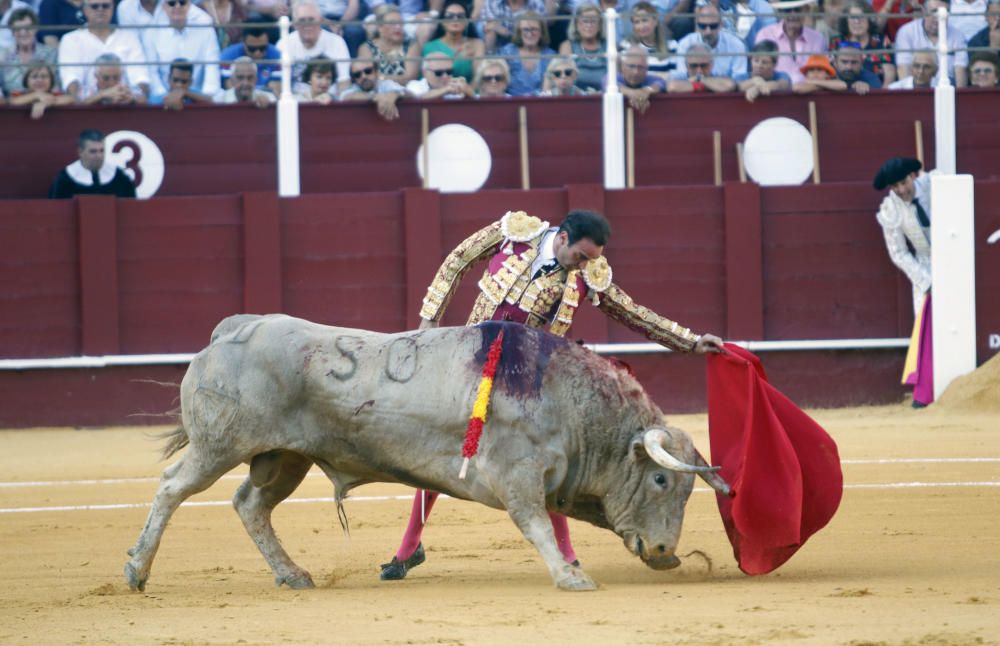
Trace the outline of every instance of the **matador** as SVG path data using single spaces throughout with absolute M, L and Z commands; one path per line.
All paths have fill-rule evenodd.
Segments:
M 576 210 L 570 212 L 558 228 L 522 211 L 511 212 L 467 238 L 446 257 L 429 288 L 420 312 L 422 330 L 437 326 L 462 278 L 475 265 L 486 261 L 488 265 L 478 285 L 480 291 L 466 324 L 472 325 L 491 320 L 509 320 L 564 336 L 570 331 L 575 313 L 582 302 L 589 300 L 604 313 L 650 340 L 675 351 L 704 353 L 722 351 L 723 340 L 711 334 L 694 334 L 691 330 L 636 303 L 612 281 L 612 270 L 602 253 L 610 237 L 610 226 L 604 216 L 592 211 Z M 381 580 L 403 579 L 409 570 L 425 561 L 426 556 L 419 538 L 438 493 L 418 491 L 414 499 L 409 523 L 400 548 L 390 562 L 382 565 Z M 549 512 L 558 545 L 567 563 L 579 566 L 570 538 L 566 516 Z

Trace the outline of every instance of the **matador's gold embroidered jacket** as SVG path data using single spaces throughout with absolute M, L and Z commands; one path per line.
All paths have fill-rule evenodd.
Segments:
M 548 323 L 550 333 L 563 337 L 570 329 L 574 314 L 582 298 L 589 296 L 596 306 L 613 319 L 659 344 L 675 350 L 691 351 L 700 337 L 684 327 L 635 302 L 612 281 L 612 271 L 604 257 L 588 262 L 585 271 L 560 268 L 532 279 L 531 269 L 545 233 L 549 227 L 548 223 L 522 212 L 508 212 L 502 219 L 474 233 L 449 254 L 438 271 L 423 302 L 420 317 L 435 322 L 442 317 L 462 277 L 477 263 L 490 260 L 479 284 L 480 293 L 474 304 L 467 325 L 474 325 L 487 320 L 511 320 L 541 329 Z

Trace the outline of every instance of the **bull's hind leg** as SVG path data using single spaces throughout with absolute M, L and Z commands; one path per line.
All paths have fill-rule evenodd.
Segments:
M 251 464 L 251 474 L 242 484 L 234 495 L 233 503 L 247 531 L 272 569 L 277 586 L 284 584 L 297 589 L 315 587 L 309 573 L 295 564 L 281 545 L 271 523 L 271 515 L 274 507 L 289 496 L 303 480 L 312 465 L 312 461 L 298 453 L 286 451 L 272 451 L 255 457 Z
M 206 458 L 194 447 L 190 447 L 181 460 L 165 470 L 145 525 L 134 547 L 127 551 L 132 558 L 125 564 L 125 577 L 132 590 L 144 591 L 152 563 L 169 519 L 183 501 L 191 496 L 208 488 L 224 474 L 239 464 L 239 460 L 223 462 L 217 459 Z

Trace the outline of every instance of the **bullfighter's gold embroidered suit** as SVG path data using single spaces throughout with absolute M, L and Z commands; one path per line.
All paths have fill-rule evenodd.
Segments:
M 548 325 L 551 333 L 564 337 L 571 327 L 574 314 L 582 299 L 589 297 L 596 306 L 610 317 L 658 344 L 676 350 L 691 351 L 700 337 L 684 327 L 635 302 L 621 289 L 612 282 L 612 270 L 603 256 L 589 262 L 584 270 L 557 268 L 533 276 L 532 268 L 549 227 L 548 223 L 522 212 L 508 212 L 503 218 L 478 231 L 464 241 L 447 256 L 427 292 L 420 314 L 426 320 L 439 321 L 462 278 L 477 263 L 488 260 L 489 264 L 479 283 L 480 293 L 474 304 L 467 325 L 474 325 L 487 320 L 511 320 L 538 328 Z

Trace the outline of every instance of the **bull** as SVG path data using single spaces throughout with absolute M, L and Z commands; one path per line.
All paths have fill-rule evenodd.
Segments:
M 595 589 L 595 582 L 581 569 L 563 561 L 546 512 L 552 510 L 615 532 L 628 549 L 652 569 L 670 569 L 681 563 L 675 554 L 686 504 L 697 473 L 718 491 L 728 492 L 728 486 L 702 458 L 685 432 L 664 426 L 663 415 L 636 380 L 601 357 L 576 344 L 535 329 L 504 322 L 394 334 L 330 327 L 283 315 L 237 316 L 218 324 L 209 346 L 195 356 L 181 384 L 181 425 L 168 436 L 165 458 L 187 446 L 183 457 L 164 471 L 145 525 L 124 569 L 130 588 L 143 591 L 167 521 L 181 503 L 242 463 L 250 463 L 250 474 L 234 495 L 234 505 L 245 527 L 273 571 L 277 584 L 303 589 L 314 585 L 309 573 L 294 563 L 277 539 L 270 521 L 272 509 L 294 491 L 315 463 L 333 484 L 339 514 L 343 499 L 353 487 L 374 482 L 401 483 L 506 510 L 521 532 L 538 549 L 557 587 L 570 590 Z M 459 479 L 464 433 L 488 348 L 502 329 L 504 335 L 487 426 L 465 479 Z

